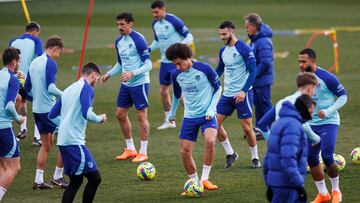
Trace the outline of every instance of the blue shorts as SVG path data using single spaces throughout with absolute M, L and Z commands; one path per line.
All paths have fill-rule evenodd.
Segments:
M 326 124 L 324 125 L 314 126 L 310 126 L 315 133 L 319 135 L 321 139 L 320 144 L 313 146 L 309 145 L 308 148 L 308 163 L 310 167 L 318 166 L 319 162 L 319 158 L 318 157 L 321 149 L 321 154 L 323 161 L 326 166 L 330 166 L 334 161 L 333 157 L 336 141 L 337 135 L 339 128 L 339 126 L 334 124 Z M 309 139 L 308 142 L 310 143 Z
M 57 128 L 56 124 L 53 123 L 48 117 L 48 113 L 33 113 L 35 122 L 40 134 L 45 134 L 52 133 L 50 134 L 54 133 L 55 129 Z
M 149 107 L 148 100 L 149 84 L 147 83 L 145 84 L 144 84 L 132 87 L 127 86 L 123 84 L 121 85 L 117 98 L 117 107 L 128 108 L 130 108 L 134 103 L 136 110 L 141 110 Z
M 196 142 L 198 135 L 199 128 L 201 127 L 202 134 L 208 128 L 212 128 L 217 129 L 218 127 L 218 125 L 216 117 L 215 117 L 211 120 L 206 120 L 205 117 L 200 117 L 198 118 L 183 118 L 182 124 L 179 137 L 181 139 L 187 140 L 191 141 Z
M 4 129 L 0 129 L 0 157 L 5 158 L 11 158 L 18 157 L 20 156 L 19 147 L 18 143 L 14 134 L 12 128 L 6 128 Z
M 172 63 L 161 63 L 160 68 L 159 75 L 159 79 L 160 85 L 170 85 L 172 84 L 172 80 L 171 76 L 173 71 L 176 70 L 176 66 Z
M 236 102 L 235 104 L 235 99 L 232 97 L 221 96 L 220 100 L 217 105 L 217 113 L 223 115 L 227 116 L 231 116 L 234 110 L 236 109 L 237 111 L 237 115 L 239 119 L 244 119 L 251 118 L 252 116 L 253 93 L 253 92 L 254 91 L 250 90 L 249 90 L 246 95 L 245 100 L 237 104 Z
M 86 173 L 97 171 L 97 168 L 95 160 L 93 158 L 90 153 L 87 149 L 85 145 L 71 145 L 67 146 L 58 146 L 60 151 L 61 155 L 64 165 L 64 173 L 69 176 L 85 174 Z

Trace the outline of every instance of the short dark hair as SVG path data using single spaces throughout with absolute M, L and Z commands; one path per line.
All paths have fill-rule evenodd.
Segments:
M 309 109 L 312 105 L 316 105 L 315 101 L 308 95 L 306 94 L 304 94 L 297 98 L 294 105 L 301 116 L 304 120 L 311 120 L 312 118 L 311 113 L 310 115 Z
M 31 32 L 35 31 L 39 32 L 41 28 L 39 23 L 38 23 L 34 21 L 30 22 L 30 23 L 26 25 L 25 30 L 27 32 Z
M 3 52 L 2 56 L 3 64 L 4 66 L 8 65 L 14 60 L 18 61 L 19 59 L 20 61 L 20 52 L 21 54 L 20 50 L 12 47 L 10 47 L 6 48 Z
M 299 52 L 299 55 L 306 55 L 304 54 L 308 55 L 309 58 L 316 60 L 316 54 L 314 50 L 310 48 L 306 48 L 302 50 Z
M 93 73 L 94 72 L 99 73 L 97 74 L 101 74 L 100 71 L 99 67 L 94 63 L 90 62 L 90 63 L 85 64 L 82 69 L 82 74 L 85 75 L 89 75 Z
M 262 23 L 262 19 L 259 14 L 255 13 L 251 13 L 247 15 L 244 18 L 244 19 L 249 21 L 249 23 L 255 26 L 258 31 L 259 31 Z
M 296 78 L 297 89 L 298 88 L 303 87 L 307 85 L 317 85 L 318 83 L 317 79 L 313 73 L 305 72 L 301 73 L 299 73 Z
M 164 8 L 165 7 L 165 3 L 164 2 L 160 0 L 158 0 L 154 1 L 151 5 L 152 10 L 153 9 L 158 8 Z
M 222 22 L 219 26 L 218 28 L 220 29 L 231 28 L 231 29 L 235 29 L 235 25 L 230 21 L 229 20 Z
M 56 46 L 60 48 L 63 48 L 64 46 L 63 42 L 61 37 L 54 35 L 50 37 L 46 40 L 46 45 L 45 47 L 46 49 L 54 47 L 56 47 Z
M 130 22 L 134 22 L 133 14 L 129 12 L 124 12 L 116 16 L 116 20 L 124 20 L 128 23 Z
M 188 45 L 181 43 L 176 43 L 172 45 L 166 50 L 166 58 L 171 61 L 177 59 L 177 58 L 184 59 L 184 60 L 188 59 L 192 57 L 192 52 Z

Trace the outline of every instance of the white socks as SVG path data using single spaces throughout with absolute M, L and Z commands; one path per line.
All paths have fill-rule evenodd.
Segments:
M 141 147 L 139 153 L 142 154 L 147 155 L 147 152 L 148 140 L 144 141 L 141 140 Z
M 234 151 L 231 145 L 229 140 L 228 139 L 227 137 L 226 140 L 222 142 L 221 143 L 221 144 L 223 147 L 227 155 L 231 155 L 234 154 Z
M 320 180 L 322 181 L 314 181 L 319 192 L 320 193 L 323 195 L 329 194 L 328 193 L 328 191 L 326 187 L 325 180 Z
M 0 186 L 0 202 L 7 191 L 6 189 Z
M 21 131 L 26 130 L 27 130 L 26 124 L 27 118 L 28 117 L 24 116 L 23 115 L 24 121 L 21 125 Z
M 165 121 L 168 122 L 168 119 L 170 115 L 171 111 L 166 111 L 164 112 L 165 114 Z
M 34 137 L 38 140 L 40 140 L 41 139 L 40 134 L 36 125 L 34 125 Z
M 259 159 L 258 155 L 258 151 L 257 146 L 256 144 L 255 147 L 249 147 L 249 148 L 251 155 L 251 159 Z
M 60 168 L 56 166 L 53 177 L 53 179 L 57 180 L 58 179 L 62 178 L 63 176 L 63 172 L 64 168 Z
M 201 181 L 207 180 L 209 179 L 210 169 L 211 171 L 211 166 L 205 165 L 203 165 L 202 175 L 201 177 Z
M 36 172 L 35 183 L 40 184 L 44 182 L 43 176 L 44 172 L 44 170 L 38 169 L 36 169 Z
M 195 174 L 189 174 L 189 178 L 193 179 L 197 179 L 198 180 L 199 179 L 198 176 L 197 172 L 193 173 Z
M 332 191 L 336 191 L 340 192 L 339 185 L 339 174 L 337 177 L 333 178 L 331 178 L 329 177 L 332 187 Z
M 132 137 L 131 139 L 125 139 L 128 151 L 129 150 L 136 150 L 134 144 Z

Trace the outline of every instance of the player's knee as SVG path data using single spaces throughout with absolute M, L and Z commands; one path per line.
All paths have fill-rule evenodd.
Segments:
M 163 96 L 168 96 L 169 94 L 168 88 L 161 87 L 160 90 L 160 91 L 161 96 L 165 97 Z
M 319 161 L 318 156 L 308 156 L 308 163 L 309 167 L 313 167 L 317 166 L 320 162 Z
M 251 135 L 254 133 L 252 127 L 249 125 L 243 125 L 243 130 L 246 136 L 250 136 Z
M 122 121 L 126 120 L 127 116 L 127 114 L 120 111 L 116 111 L 116 113 L 115 113 L 118 120 Z
M 332 155 L 328 154 L 323 154 L 322 152 L 322 158 L 325 165 L 328 166 L 332 165 L 334 162 L 333 155 L 331 154 Z
M 180 151 L 183 158 L 184 157 L 191 157 L 191 150 L 187 148 L 183 147 L 182 146 Z

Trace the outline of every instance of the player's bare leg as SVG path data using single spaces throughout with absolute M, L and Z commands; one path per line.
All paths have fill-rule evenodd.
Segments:
M 238 155 L 233 149 L 229 140 L 226 132 L 222 124 L 223 122 L 227 117 L 227 116 L 220 114 L 217 115 L 218 128 L 218 132 L 217 137 L 224 149 L 227 155 L 226 156 L 226 166 L 225 164 L 224 168 L 231 168 L 236 160 L 238 159 Z
M 127 159 L 135 157 L 137 154 L 134 144 L 132 136 L 131 124 L 130 120 L 128 116 L 128 108 L 126 108 L 118 107 L 116 111 L 116 116 L 118 120 L 120 127 L 126 142 L 127 147 L 122 154 L 116 157 L 116 160 L 127 160 Z
M 210 182 L 209 180 L 209 176 L 211 168 L 215 153 L 215 143 L 217 135 L 217 129 L 211 128 L 207 128 L 204 132 L 204 140 L 205 142 L 204 147 L 203 168 L 202 173 L 201 180 L 205 188 L 209 190 L 216 190 L 218 187 Z
M 149 135 L 150 127 L 147 116 L 147 108 L 141 110 L 137 110 L 137 115 L 138 123 L 139 127 L 140 137 L 141 146 L 138 155 L 131 161 L 136 162 L 140 162 L 148 160 L 147 152 L 148 140 Z
M 243 130 L 246 136 L 246 139 L 248 143 L 250 152 L 251 152 L 252 166 L 254 168 L 260 168 L 261 166 L 258 155 L 257 144 L 255 132 L 254 132 L 252 124 L 252 118 L 248 118 L 246 119 L 240 119 L 240 122 Z
M 176 127 L 176 123 L 174 122 L 169 122 L 168 119 L 169 114 L 170 116 L 171 104 L 170 89 L 170 85 L 160 85 L 160 93 L 163 107 L 165 114 L 165 120 L 163 124 L 156 129 L 160 129 L 159 130 L 170 128 L 174 128 Z

